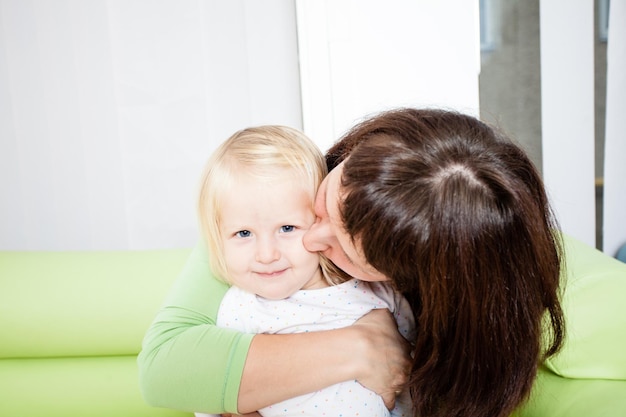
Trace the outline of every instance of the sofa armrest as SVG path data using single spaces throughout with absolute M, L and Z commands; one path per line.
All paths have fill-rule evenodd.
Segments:
M 559 353 L 546 361 L 545 365 L 554 373 L 561 376 L 571 378 L 626 380 L 626 355 L 623 350 L 626 345 L 626 264 L 619 261 L 571 237 L 564 236 L 565 264 L 565 276 L 562 302 L 566 323 L 566 334 L 564 346 Z
M 182 268 L 190 252 L 189 248 L 168 250 L 56 252 L 0 251 L 0 327 L 4 331 L 0 348 L 0 358 L 136 355 L 140 349 L 143 336 L 163 301 L 165 295 Z

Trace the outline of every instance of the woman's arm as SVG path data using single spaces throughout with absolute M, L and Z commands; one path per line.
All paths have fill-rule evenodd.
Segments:
M 315 391 L 340 382 L 356 379 L 363 385 L 382 396 L 388 408 L 393 408 L 396 388 L 404 384 L 410 369 L 409 353 L 410 345 L 400 334 L 391 314 L 385 309 L 379 309 L 367 314 L 353 325 L 345 328 L 327 331 L 292 334 L 270 335 L 258 335 L 254 337 L 245 366 L 238 402 L 240 412 L 247 413 L 292 397 Z
M 147 333 L 138 359 L 141 388 L 145 399 L 150 405 L 175 409 L 213 413 L 236 412 L 251 412 L 268 405 L 323 388 L 345 380 L 356 379 L 368 388 L 383 395 L 387 405 L 393 404 L 394 387 L 404 382 L 408 368 L 408 347 L 397 331 L 390 314 L 382 312 L 367 316 L 348 328 L 329 331 L 288 335 L 250 335 L 216 327 L 215 322 L 220 303 L 228 286 L 216 280 L 210 273 L 205 246 L 200 243 L 194 250 L 181 274 Z
M 226 411 L 236 412 L 238 392 L 246 356 L 253 336 L 214 326 L 219 306 L 228 286 L 214 278 L 209 269 L 206 246 L 200 242 L 194 249 L 180 275 L 170 291 L 161 309 L 145 335 L 141 352 L 138 357 L 140 386 L 145 400 L 150 405 L 181 410 L 220 413 Z

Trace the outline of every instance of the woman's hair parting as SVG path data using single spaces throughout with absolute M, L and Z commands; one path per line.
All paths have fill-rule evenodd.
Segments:
M 565 333 L 560 302 L 561 245 L 557 222 L 552 212 L 540 175 L 524 151 L 495 129 L 473 117 L 452 111 L 428 109 L 398 109 L 375 116 L 354 127 L 326 155 L 330 169 L 343 160 L 341 215 L 346 231 L 362 249 L 368 262 L 391 279 L 396 288 L 404 293 L 413 308 L 418 330 L 409 385 L 417 416 L 466 417 L 507 416 L 528 397 L 540 360 L 559 351 Z
M 242 178 L 269 181 L 288 175 L 300 182 L 310 195 L 312 209 L 317 190 L 327 171 L 323 155 L 317 146 L 303 133 L 290 127 L 275 125 L 250 127 L 235 133 L 220 145 L 213 153 L 205 165 L 201 178 L 198 205 L 198 216 L 202 234 L 207 244 L 210 268 L 218 279 L 228 281 L 227 269 L 225 265 L 220 230 L 221 204 L 225 194 L 229 192 L 236 181 Z M 322 257 L 321 262 L 324 277 L 332 284 L 346 279 L 345 273 L 341 272 L 330 262 Z

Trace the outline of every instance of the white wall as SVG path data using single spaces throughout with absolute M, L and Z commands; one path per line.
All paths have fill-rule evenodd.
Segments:
M 594 59 L 593 50 L 594 28 L 594 15 L 593 2 L 588 0 L 540 0 L 541 63 L 543 174 L 547 189 L 563 230 L 595 248 L 595 232 L 594 107 Z
M 235 130 L 251 125 L 276 122 L 301 128 L 301 117 L 294 5 L 292 1 L 216 0 L 211 1 L 125 0 L 0 0 L 0 250 L 125 249 L 190 246 L 196 241 L 195 194 L 201 167 L 212 149 Z
M 365 115 L 392 107 L 405 106 L 431 106 L 452 108 L 478 116 L 478 77 L 480 69 L 478 3 L 464 0 L 296 0 L 302 84 L 304 130 L 326 148 L 351 126 Z
M 607 60 L 607 92 L 606 115 L 606 127 L 604 187 L 604 209 L 603 250 L 610 255 L 614 256 L 622 245 L 626 245 L 626 0 L 612 0 L 610 8 Z
M 594 4 L 588 0 L 541 0 L 542 135 L 544 179 L 564 231 L 595 247 L 594 120 L 594 59 L 593 52 L 594 26 Z M 603 236 L 602 249 L 613 257 L 621 245 L 626 244 L 626 124 L 626 19 L 626 0 L 613 0 L 610 6 L 607 62 L 606 138 L 597 138 L 605 141 L 603 220 Z

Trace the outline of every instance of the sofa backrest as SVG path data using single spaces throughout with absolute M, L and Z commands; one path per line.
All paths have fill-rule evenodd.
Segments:
M 0 358 L 135 355 L 140 351 L 143 336 L 190 253 L 190 249 L 92 252 L 0 252 L 0 327 L 3 331 L 0 347 Z M 626 379 L 626 355 L 622 352 L 626 342 L 626 264 L 619 261 L 569 236 L 564 236 L 565 262 L 563 305 L 566 321 L 566 340 L 561 352 L 546 362 L 546 366 L 557 375 L 574 378 Z

